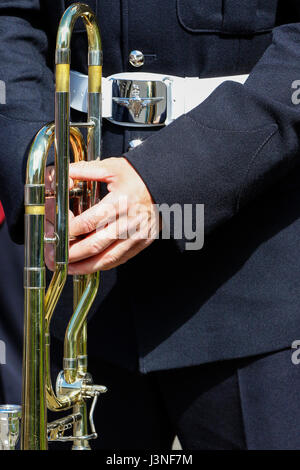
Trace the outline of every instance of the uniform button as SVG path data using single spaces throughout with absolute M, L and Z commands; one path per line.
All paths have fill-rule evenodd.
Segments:
M 137 147 L 143 142 L 142 139 L 134 139 L 129 142 L 128 151 L 129 151 Z
M 144 55 L 141 51 L 135 50 L 134 50 L 130 52 L 129 59 L 130 64 L 135 67 L 140 67 L 144 65 Z

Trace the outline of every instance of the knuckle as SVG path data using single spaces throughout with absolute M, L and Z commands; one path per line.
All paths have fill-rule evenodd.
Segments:
M 103 257 L 102 262 L 102 270 L 108 269 L 117 262 L 117 258 L 118 259 L 116 255 L 108 254 L 107 254 Z
M 88 217 L 83 217 L 81 221 L 81 227 L 83 232 L 87 233 L 92 232 L 95 228 L 95 222 L 94 217 L 90 217 L 90 216 Z
M 142 239 L 142 244 L 140 246 L 141 250 L 145 249 L 151 245 L 154 240 L 150 238 L 148 238 L 143 240 Z
M 130 258 L 130 256 L 128 255 L 125 256 L 125 254 L 123 257 L 119 259 L 118 264 L 121 265 L 125 264 Z
M 89 246 L 89 250 L 91 255 L 97 255 L 101 250 L 101 242 L 100 244 L 99 240 L 94 240 L 96 241 L 92 241 Z

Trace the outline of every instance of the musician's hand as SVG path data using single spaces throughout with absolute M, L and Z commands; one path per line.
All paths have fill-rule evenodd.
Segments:
M 157 237 L 160 227 L 158 211 L 145 184 L 139 175 L 125 158 L 110 158 L 102 161 L 74 163 L 70 165 L 70 178 L 106 182 L 109 193 L 98 203 L 70 221 L 70 235 L 77 236 L 86 236 L 70 246 L 69 274 L 85 274 L 113 268 L 127 261 L 145 248 Z

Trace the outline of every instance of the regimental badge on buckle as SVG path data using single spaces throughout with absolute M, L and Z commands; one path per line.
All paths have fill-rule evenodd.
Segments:
M 121 123 L 127 125 L 141 126 L 150 125 L 161 125 L 165 123 L 167 114 L 167 89 L 166 84 L 162 81 L 128 80 L 112 78 L 112 116 L 109 120 L 116 123 Z

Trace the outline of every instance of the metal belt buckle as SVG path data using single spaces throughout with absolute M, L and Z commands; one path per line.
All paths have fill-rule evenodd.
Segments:
M 168 112 L 168 80 L 161 75 L 162 79 L 150 80 L 140 74 L 140 78 L 132 77 L 133 74 L 129 75 L 121 74 L 109 78 L 112 82 L 112 110 L 111 117 L 107 118 L 113 123 L 124 126 L 132 126 L 136 127 L 141 126 L 161 126 L 166 124 Z

